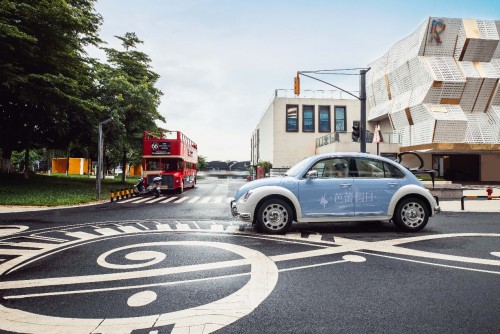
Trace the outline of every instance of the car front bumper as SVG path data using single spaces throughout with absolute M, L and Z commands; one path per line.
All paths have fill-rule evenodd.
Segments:
M 236 200 L 232 200 L 230 203 L 231 212 L 233 217 L 237 218 L 245 222 L 252 222 L 252 215 L 249 213 L 239 212 L 238 207 L 238 203 Z

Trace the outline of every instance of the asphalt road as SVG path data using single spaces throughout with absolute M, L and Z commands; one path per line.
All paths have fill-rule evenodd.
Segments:
M 0 215 L 0 271 L 0 333 L 209 333 L 352 333 L 500 333 L 500 224 L 497 213 L 443 213 L 433 218 L 422 232 L 415 234 L 400 233 L 388 222 L 325 224 L 298 224 L 284 236 L 268 236 L 257 233 L 250 227 L 233 220 L 229 211 L 229 199 L 244 181 L 208 179 L 180 195 L 166 194 L 160 200 L 124 201 L 76 208 Z

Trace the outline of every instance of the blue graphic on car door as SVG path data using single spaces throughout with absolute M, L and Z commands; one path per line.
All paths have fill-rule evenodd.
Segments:
M 353 179 L 347 175 L 347 159 L 343 158 L 332 158 L 317 162 L 310 170 L 313 174 L 305 175 L 299 182 L 299 200 L 301 207 L 303 217 L 315 218 L 330 217 L 350 217 L 354 216 L 354 196 L 352 191 Z
M 353 158 L 355 164 L 352 169 L 357 169 L 351 174 L 355 175 L 353 182 L 354 204 L 355 216 L 383 216 L 387 215 L 388 206 L 395 192 L 400 188 L 404 174 L 393 165 L 380 161 L 364 158 Z

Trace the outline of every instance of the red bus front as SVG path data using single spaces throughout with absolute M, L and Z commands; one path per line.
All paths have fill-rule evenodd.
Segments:
M 142 158 L 143 176 L 148 185 L 154 177 L 161 176 L 162 180 L 160 188 L 162 190 L 173 189 L 180 193 L 187 187 L 194 187 L 196 183 L 197 151 L 197 145 L 191 140 L 179 131 L 174 131 L 160 130 L 155 132 L 151 131 L 144 132 L 143 141 L 143 154 Z

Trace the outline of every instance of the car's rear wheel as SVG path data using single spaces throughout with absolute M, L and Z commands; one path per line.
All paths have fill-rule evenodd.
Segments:
M 281 234 L 286 232 L 289 228 L 292 223 L 293 218 L 293 214 L 290 205 L 283 200 L 277 198 L 273 198 L 266 201 L 261 205 L 258 210 L 256 219 L 259 230 L 265 233 L 272 234 Z
M 398 228 L 404 231 L 409 232 L 416 232 L 422 230 L 426 225 L 428 221 L 429 217 L 429 212 L 427 207 L 421 199 L 412 197 L 404 199 L 398 204 L 394 213 L 393 221 Z

